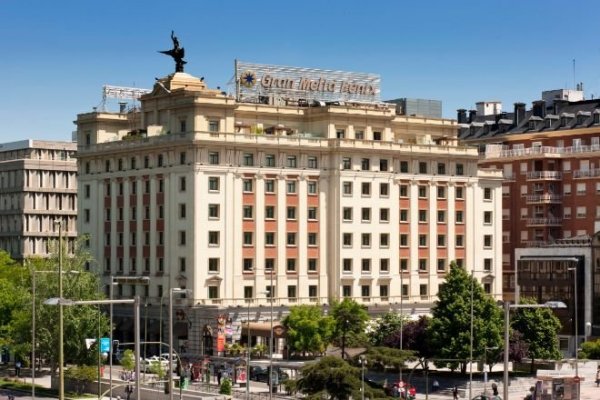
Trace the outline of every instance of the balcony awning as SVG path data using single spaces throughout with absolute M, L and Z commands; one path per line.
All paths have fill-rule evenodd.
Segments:
M 247 335 L 248 328 L 250 331 L 250 336 L 256 336 L 269 337 L 271 325 L 270 321 L 265 322 L 242 322 L 242 336 Z M 281 325 L 280 321 L 273 321 L 273 336 L 276 338 L 286 338 L 286 331 L 285 326 Z

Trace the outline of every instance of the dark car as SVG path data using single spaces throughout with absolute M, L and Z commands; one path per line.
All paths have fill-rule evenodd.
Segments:
M 502 400 L 502 398 L 500 396 L 496 395 L 483 395 L 485 394 L 474 396 L 472 400 Z
M 261 382 L 268 382 L 269 373 L 268 372 L 268 368 L 255 367 L 256 369 L 251 368 L 250 375 L 250 379 Z M 278 384 L 289 379 L 289 375 L 285 372 L 278 368 L 274 370 L 278 375 Z

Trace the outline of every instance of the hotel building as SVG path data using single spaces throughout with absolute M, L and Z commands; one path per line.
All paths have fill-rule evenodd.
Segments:
M 130 112 L 95 111 L 77 115 L 80 232 L 91 234 L 90 248 L 107 280 L 110 275 L 150 275 L 150 286 L 119 286 L 117 296 L 141 295 L 152 308 L 166 303 L 170 288 L 186 288 L 192 292 L 185 298 L 177 299 L 176 346 L 194 354 L 212 354 L 215 318 L 219 314 L 229 336 L 240 337 L 239 321 L 268 321 L 270 305 L 276 307 L 278 321 L 289 306 L 300 304 L 327 304 L 333 299 L 350 297 L 374 309 L 402 308 L 404 313 L 428 311 L 453 260 L 471 270 L 487 291 L 500 300 L 502 291 L 501 256 L 502 171 L 480 169 L 477 149 L 458 145 L 456 120 L 396 114 L 396 106 L 379 101 L 379 77 L 375 75 L 237 63 L 235 95 L 207 88 L 204 81 L 181 71 L 158 80 L 151 92 L 140 97 L 140 107 Z M 161 311 L 149 311 L 153 319 Z
M 49 255 L 49 241 L 55 241 L 59 234 L 56 222 L 61 222 L 63 238 L 67 241 L 69 251 L 72 251 L 77 234 L 77 163 L 74 157 L 77 145 L 72 142 L 27 140 L 0 144 L 0 249 L 9 253 L 12 258 L 19 260 L 35 255 L 44 257 Z

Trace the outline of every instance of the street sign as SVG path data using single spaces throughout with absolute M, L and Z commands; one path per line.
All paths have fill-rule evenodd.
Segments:
M 110 338 L 106 337 L 102 337 L 104 338 L 100 338 L 100 352 L 104 353 L 105 352 L 109 352 L 111 347 L 110 344 Z

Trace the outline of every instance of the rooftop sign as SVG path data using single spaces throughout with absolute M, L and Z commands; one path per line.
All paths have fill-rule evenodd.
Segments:
M 239 100 L 258 100 L 262 96 L 278 96 L 283 100 L 352 101 L 374 103 L 380 102 L 380 76 L 373 74 L 338 71 L 259 64 L 236 61 L 235 66 L 235 77 Z

